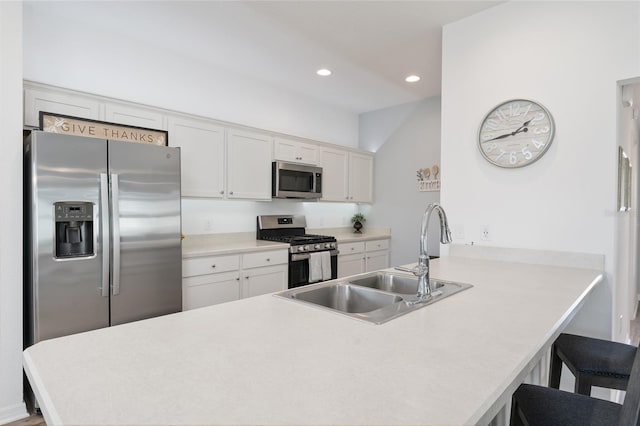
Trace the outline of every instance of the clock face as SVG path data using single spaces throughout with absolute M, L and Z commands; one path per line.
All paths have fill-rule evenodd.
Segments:
M 523 167 L 539 159 L 548 149 L 553 139 L 554 133 L 554 125 L 553 120 L 548 110 L 538 103 L 528 100 L 516 99 L 504 102 L 496 107 L 486 115 L 479 130 L 478 143 L 480 151 L 486 160 L 500 167 L 511 168 Z

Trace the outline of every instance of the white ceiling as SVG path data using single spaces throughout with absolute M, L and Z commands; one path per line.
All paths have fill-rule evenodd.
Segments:
M 114 29 L 131 37 L 161 46 L 253 79 L 257 79 L 357 113 L 375 110 L 440 94 L 441 70 L 441 30 L 443 25 L 476 13 L 500 3 L 500 1 L 470 1 L 132 1 L 45 2 L 67 18 L 87 21 L 88 17 L 95 16 L 92 22 L 98 27 Z M 321 67 L 331 68 L 333 75 L 327 78 L 318 77 L 314 72 Z M 408 74 L 419 74 L 422 78 L 420 82 L 411 85 L 403 80 Z

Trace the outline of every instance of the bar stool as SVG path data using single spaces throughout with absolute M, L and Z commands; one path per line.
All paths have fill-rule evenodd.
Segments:
M 628 426 L 639 425 L 640 399 L 640 355 L 636 354 L 634 360 L 623 405 L 583 395 L 540 386 L 524 384 L 520 385 L 512 397 L 510 426 L 547 426 L 551 425 L 574 426 Z
M 575 377 L 574 393 L 590 396 L 592 386 L 621 390 L 626 390 L 637 349 L 635 346 L 599 339 L 563 333 L 554 342 L 551 349 L 551 362 L 549 376 L 549 387 L 559 389 L 563 361 Z

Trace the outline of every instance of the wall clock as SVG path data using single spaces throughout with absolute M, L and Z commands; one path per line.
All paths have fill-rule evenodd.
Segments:
M 554 124 L 552 116 L 545 107 L 534 101 L 523 99 L 513 99 L 502 103 L 491 110 L 485 117 L 480 127 L 478 137 L 478 144 L 480 151 L 485 159 L 496 166 L 508 168 L 524 167 L 534 162 L 544 155 L 550 146 L 554 136 Z

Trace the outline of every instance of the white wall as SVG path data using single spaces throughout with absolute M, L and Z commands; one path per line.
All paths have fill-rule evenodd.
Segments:
M 22 6 L 21 2 L 0 2 L 0 85 L 0 145 L 2 152 L 0 159 L 0 196 L 5 206 L 0 224 L 0 425 L 27 416 L 23 400 L 22 377 L 22 184 L 22 32 L 21 28 Z
M 442 141 L 443 188 L 440 199 L 449 214 L 450 222 L 464 228 L 465 238 L 455 242 L 480 241 L 480 226 L 490 224 L 492 240 L 485 243 L 496 246 L 554 250 L 604 254 L 607 285 L 615 285 L 615 242 L 617 159 L 616 132 L 616 80 L 640 75 L 640 2 L 509 2 L 495 7 L 445 27 L 443 31 Z M 523 169 L 500 169 L 483 160 L 476 146 L 478 127 L 483 117 L 493 107 L 504 100 L 521 97 L 534 99 L 546 106 L 554 117 L 556 128 L 555 141 L 542 159 Z M 600 294 L 601 300 L 589 314 L 594 334 L 619 337 L 618 328 L 611 325 L 610 301 L 605 294 Z
M 83 23 L 66 17 L 65 10 L 74 7 L 73 2 L 28 2 L 24 9 L 24 78 L 30 80 L 204 116 L 346 146 L 357 147 L 357 114 L 322 103 L 279 87 L 275 87 L 196 59 L 182 56 L 175 51 L 121 34 L 116 23 L 110 27 L 93 24 L 101 19 L 99 6 L 91 17 L 89 7 Z M 165 28 L 157 31 L 178 31 L 179 27 Z
M 439 201 L 439 192 L 417 192 L 417 170 L 440 163 L 440 97 L 433 97 L 417 102 L 409 103 L 360 115 L 360 148 L 376 151 L 374 177 L 374 203 L 368 210 L 366 226 L 391 227 L 392 232 L 390 265 L 398 265 L 416 262 L 419 254 L 419 240 L 421 220 L 425 209 L 429 203 Z M 439 228 L 436 223 L 432 223 L 430 228 L 429 255 L 439 255 Z M 437 218 L 432 218 L 432 222 L 437 222 Z
M 326 228 L 351 226 L 350 219 L 356 211 L 356 204 L 348 203 L 304 202 L 293 200 L 274 200 L 269 202 L 225 200 L 213 200 L 189 198 L 183 198 L 182 203 L 183 212 L 182 219 L 183 227 L 182 232 L 187 235 L 194 234 L 249 232 L 256 232 L 256 215 L 288 214 L 305 215 L 307 223 L 307 228 Z

